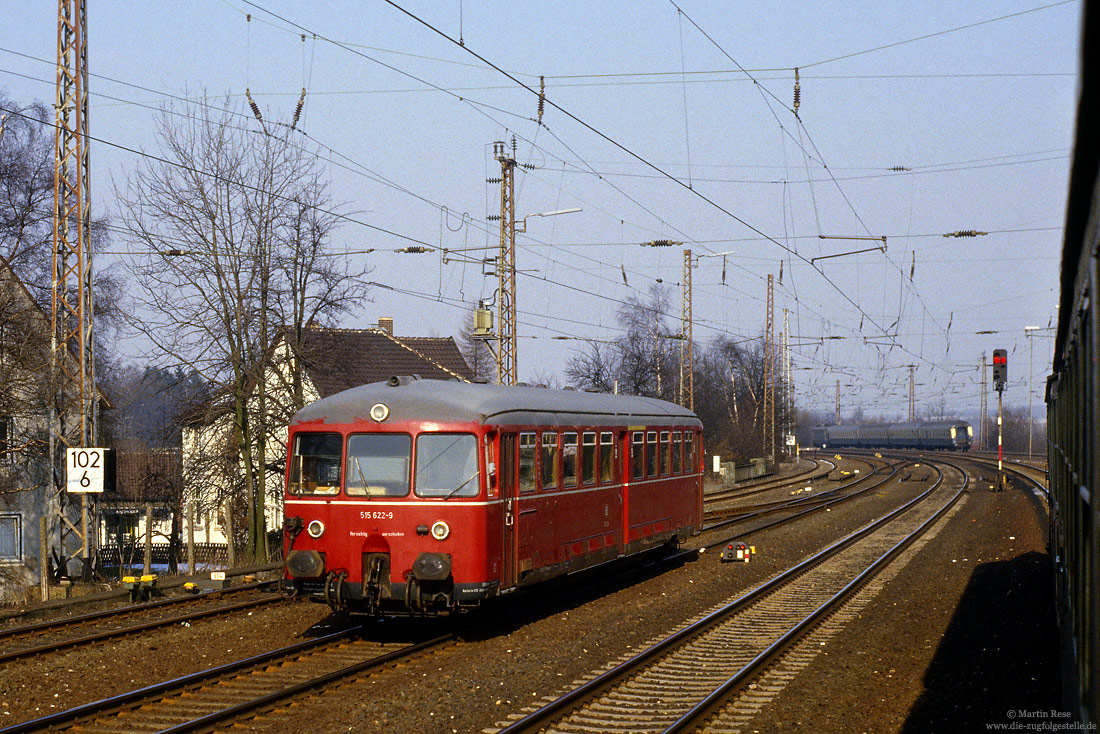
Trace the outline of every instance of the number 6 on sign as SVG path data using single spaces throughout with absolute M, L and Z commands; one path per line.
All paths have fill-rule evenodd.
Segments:
M 73 493 L 102 493 L 104 481 L 104 458 L 105 448 L 68 448 L 66 460 L 66 491 Z

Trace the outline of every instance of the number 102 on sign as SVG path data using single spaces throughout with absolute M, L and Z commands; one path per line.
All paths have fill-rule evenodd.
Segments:
M 67 472 L 66 481 L 66 491 L 73 493 L 102 493 L 104 489 L 105 448 L 68 448 L 66 463 Z

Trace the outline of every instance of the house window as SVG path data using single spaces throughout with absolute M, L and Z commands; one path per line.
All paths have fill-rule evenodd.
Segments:
M 0 562 L 9 561 L 20 561 L 22 557 L 22 541 L 21 532 L 22 516 L 17 514 L 0 515 Z
M 7 465 L 14 463 L 15 450 L 13 436 L 13 419 L 9 416 L 0 417 L 0 464 Z

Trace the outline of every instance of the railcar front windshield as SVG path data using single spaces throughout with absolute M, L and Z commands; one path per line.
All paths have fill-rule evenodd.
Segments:
M 480 489 L 476 436 L 469 434 L 438 434 L 424 433 L 417 437 L 415 492 L 417 496 L 441 498 L 478 496 Z
M 342 437 L 337 433 L 299 433 L 295 438 L 287 490 L 292 494 L 312 494 L 333 495 L 339 492 L 341 471 Z
M 390 433 L 354 434 L 348 438 L 347 462 L 345 473 L 345 487 L 348 495 L 367 496 L 405 496 L 409 493 L 410 477 L 411 438 L 408 434 Z

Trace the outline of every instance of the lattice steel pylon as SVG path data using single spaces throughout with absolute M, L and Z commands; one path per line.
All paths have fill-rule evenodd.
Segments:
M 518 379 L 517 364 L 516 314 L 515 297 L 516 293 L 515 246 L 514 171 L 516 164 L 514 156 L 507 155 L 505 143 L 497 140 L 494 144 L 494 156 L 501 164 L 501 197 L 500 244 L 497 267 L 498 281 L 498 332 L 497 371 L 498 385 L 515 385 Z
M 90 209 L 86 11 L 86 0 L 59 0 L 56 95 L 55 178 L 51 334 L 50 454 L 53 466 L 51 508 L 56 525 L 58 545 L 52 549 L 64 574 L 69 560 L 79 555 L 84 560 L 83 571 L 87 574 L 94 549 L 94 504 L 82 493 L 79 517 L 75 517 L 72 499 L 65 490 L 65 461 L 67 448 L 93 446 L 97 436 L 96 390 L 93 342 L 92 255 L 90 232 Z M 89 533 L 89 511 L 93 516 L 93 531 Z
M 692 273 L 693 263 L 691 249 L 684 249 L 681 333 L 682 340 L 680 346 L 680 388 L 679 403 L 694 411 L 693 331 L 692 300 Z
M 773 276 L 769 272 L 767 279 L 766 321 L 764 339 L 765 376 L 764 383 L 764 403 L 763 407 L 764 419 L 764 435 L 766 456 L 774 457 L 775 453 L 775 381 L 776 361 L 774 332 L 773 289 Z

